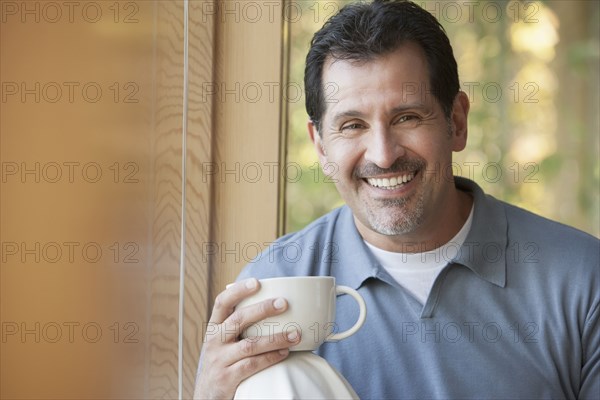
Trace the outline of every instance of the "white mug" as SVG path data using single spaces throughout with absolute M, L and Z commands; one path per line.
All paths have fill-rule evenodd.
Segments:
M 357 291 L 346 286 L 335 286 L 335 277 L 325 276 L 301 276 L 297 277 L 288 277 L 272 278 L 260 280 L 260 290 L 255 294 L 241 301 L 236 308 L 247 306 L 271 298 L 284 297 L 288 303 L 288 308 L 284 313 L 268 318 L 246 328 L 242 334 L 243 338 L 257 338 L 261 336 L 271 336 L 277 333 L 297 330 L 301 336 L 301 342 L 289 349 L 293 351 L 310 351 L 315 350 L 325 341 L 332 342 L 347 338 L 356 332 L 364 324 L 366 317 L 366 306 L 364 300 Z M 336 297 L 340 294 L 347 294 L 353 297 L 357 302 L 360 310 L 358 320 L 351 328 L 343 332 L 334 334 L 336 307 Z

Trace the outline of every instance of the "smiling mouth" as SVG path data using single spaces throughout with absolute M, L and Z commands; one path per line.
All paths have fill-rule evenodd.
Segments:
M 411 181 L 415 176 L 415 172 L 408 172 L 394 177 L 388 178 L 366 178 L 365 181 L 371 186 L 388 190 L 393 190 L 399 188 L 405 184 Z

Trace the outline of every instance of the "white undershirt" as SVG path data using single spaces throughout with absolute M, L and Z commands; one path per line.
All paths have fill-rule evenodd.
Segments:
M 414 295 L 421 304 L 425 304 L 434 281 L 443 268 L 458 254 L 460 247 L 464 242 L 471 227 L 473 215 L 473 208 L 472 206 L 468 219 L 458 233 L 447 243 L 433 250 L 425 252 L 416 252 L 419 248 L 420 244 L 410 245 L 406 244 L 406 249 L 411 251 L 406 253 L 391 252 L 380 249 L 372 245 L 365 241 L 365 242 L 374 255 L 376 259 L 398 283 Z

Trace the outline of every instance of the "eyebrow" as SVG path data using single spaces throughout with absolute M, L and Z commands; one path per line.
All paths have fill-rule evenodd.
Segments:
M 410 104 L 403 104 L 395 107 L 391 109 L 390 114 L 394 115 L 403 112 L 411 110 L 417 110 L 424 111 L 428 109 L 426 105 L 422 103 L 412 103 Z M 335 123 L 342 119 L 350 117 L 351 118 L 364 118 L 365 114 L 360 111 L 351 109 L 336 114 L 332 119 L 332 123 L 336 124 Z
M 332 122 L 334 123 L 340 120 L 340 119 L 344 119 L 349 117 L 352 118 L 362 118 L 366 115 L 361 112 L 357 110 L 346 110 L 348 111 L 344 111 L 337 114 L 333 117 Z

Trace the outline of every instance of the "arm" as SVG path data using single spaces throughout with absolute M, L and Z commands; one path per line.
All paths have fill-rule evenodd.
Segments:
M 248 377 L 286 358 L 289 352 L 289 348 L 297 343 L 300 339 L 298 334 L 292 341 L 282 333 L 273 336 L 238 340 L 243 330 L 254 323 L 274 315 L 280 314 L 287 309 L 287 302 L 283 299 L 270 299 L 263 302 L 242 308 L 234 311 L 235 306 L 243 299 L 258 291 L 260 284 L 256 279 L 252 278 L 236 283 L 218 295 L 215 301 L 201 353 L 194 395 L 194 399 L 232 399 L 239 383 Z

